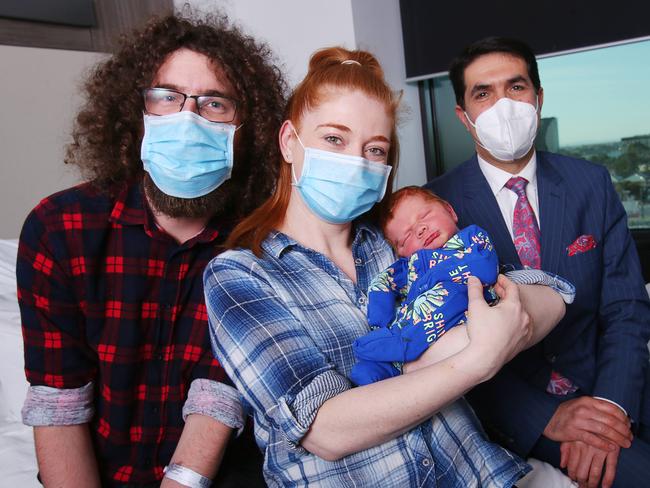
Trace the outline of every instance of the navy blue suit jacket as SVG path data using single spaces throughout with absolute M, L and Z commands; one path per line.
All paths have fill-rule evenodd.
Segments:
M 610 399 L 623 407 L 634 421 L 639 419 L 648 355 L 647 343 L 650 338 L 650 305 L 643 281 L 636 249 L 627 226 L 627 217 L 606 169 L 600 165 L 555 154 L 537 152 L 537 175 L 541 236 L 541 268 L 566 278 L 576 285 L 576 299 L 567 309 L 565 317 L 543 341 L 518 356 L 490 381 L 474 389 L 468 397 L 488 431 L 502 444 L 523 456 L 528 455 L 559 404 L 566 399 L 545 393 L 545 389 L 552 369 L 562 373 L 580 387 L 581 393 Z M 493 240 L 501 263 L 522 266 L 494 196 L 474 157 L 450 172 L 430 182 L 427 187 L 450 202 L 458 215 L 460 228 L 475 223 L 487 230 Z M 582 235 L 592 235 L 596 242 L 596 248 L 570 256 L 566 248 Z

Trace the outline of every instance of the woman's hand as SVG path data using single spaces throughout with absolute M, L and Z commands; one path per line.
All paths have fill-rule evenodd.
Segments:
M 522 306 L 517 285 L 513 283 L 504 276 L 500 274 L 495 288 L 501 299 L 497 306 L 489 307 L 484 298 L 480 281 L 474 277 L 470 277 L 468 281 L 468 294 L 469 300 L 467 330 L 470 342 L 467 349 L 476 359 L 475 366 L 480 369 L 480 375 L 486 380 L 490 378 L 507 362 L 527 346 L 531 338 L 532 331 L 530 317 Z

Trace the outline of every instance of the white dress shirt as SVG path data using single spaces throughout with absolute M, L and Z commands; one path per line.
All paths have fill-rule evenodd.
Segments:
M 526 195 L 532 207 L 541 232 L 539 213 L 539 204 L 536 173 L 536 154 L 534 151 L 531 158 L 524 168 L 518 174 L 512 174 L 498 168 L 484 160 L 477 154 L 479 166 L 489 185 L 495 197 L 509 232 L 514 241 L 513 226 L 513 217 L 515 204 L 518 198 L 515 192 L 505 187 L 505 184 L 513 177 L 523 177 L 529 182 L 526 187 Z

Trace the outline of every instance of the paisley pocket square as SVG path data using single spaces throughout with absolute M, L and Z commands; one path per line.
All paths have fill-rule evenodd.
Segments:
M 592 235 L 580 235 L 572 244 L 567 247 L 568 256 L 573 256 L 577 254 L 586 252 L 596 247 L 597 243 Z

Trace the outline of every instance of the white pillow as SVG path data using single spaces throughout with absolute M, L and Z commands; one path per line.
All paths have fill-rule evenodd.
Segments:
M 523 478 L 517 481 L 517 486 L 521 488 L 571 488 L 579 486 L 558 469 L 547 463 L 530 457 L 527 461 L 534 469 Z
M 9 240 L 5 239 L 0 239 L 0 299 L 9 298 L 16 298 L 16 278 L 15 274 L 18 243 L 18 239 L 13 239 Z
M 16 293 L 16 285 L 15 268 L 17 253 L 17 239 L 11 240 L 0 240 L 0 418 L 9 421 L 21 421 L 20 411 L 25 398 L 28 386 L 24 373 L 24 361 L 20 317 Z
M 0 486 L 7 487 L 32 488 L 43 488 L 37 480 L 38 471 L 33 438 L 32 428 L 26 426 L 19 422 L 10 422 L 4 423 L 0 422 Z

